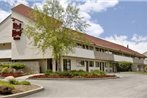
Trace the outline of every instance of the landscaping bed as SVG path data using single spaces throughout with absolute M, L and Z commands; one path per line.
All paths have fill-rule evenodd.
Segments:
M 42 78 L 106 78 L 111 77 L 109 78 L 113 77 L 116 77 L 116 75 L 109 75 L 95 76 L 72 76 L 74 77 L 68 76 L 55 76 L 41 75 L 37 75 L 29 77 L 29 79 Z
M 0 77 L 5 77 L 10 76 L 17 77 L 24 76 L 26 74 L 18 73 L 2 73 L 4 74 L 0 74 Z
M 3 63 L 1 64 L 0 65 L 0 77 L 5 77 L 10 76 L 17 77 L 25 75 L 25 72 L 24 74 L 23 70 L 25 67 L 25 65 L 20 63 Z
M 84 79 L 89 78 L 116 78 L 116 75 L 107 75 L 106 73 L 99 70 L 95 70 L 90 72 L 86 72 L 82 70 L 77 71 L 75 70 L 71 70 L 73 71 L 61 72 L 54 72 L 48 71 L 43 75 L 37 75 L 29 77 L 29 79 L 56 79 L 60 78 L 65 79 L 63 78 L 76 79 L 83 79 L 86 78 Z
M 43 88 L 43 87 L 36 85 L 32 84 L 28 81 L 24 80 L 20 81 L 16 80 L 13 76 L 7 76 L 9 77 L 4 78 L 6 79 L 0 80 L 0 98 L 15 98 L 19 96 L 23 96 L 28 94 L 31 93 L 42 90 Z

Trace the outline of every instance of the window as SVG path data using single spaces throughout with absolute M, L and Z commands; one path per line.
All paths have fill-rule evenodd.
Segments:
M 89 65 L 90 67 L 94 67 L 94 62 L 93 61 L 89 61 Z
M 82 61 L 80 62 L 81 66 L 84 66 L 84 61 Z
M 100 67 L 100 62 L 96 62 L 96 67 Z
M 89 46 L 89 50 L 93 50 L 93 46 Z
M 65 71 L 71 70 L 71 60 L 69 59 L 63 59 L 63 66 Z
M 77 66 L 80 67 L 84 67 L 85 65 L 85 61 L 83 60 L 78 60 L 77 62 Z

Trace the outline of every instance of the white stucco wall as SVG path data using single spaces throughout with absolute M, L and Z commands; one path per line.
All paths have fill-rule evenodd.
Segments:
M 6 21 L 5 19 L 1 24 L 0 22 L 0 43 L 10 43 L 12 39 L 12 33 L 11 35 L 12 29 L 12 23 L 10 15 L 7 19 L 6 17 Z
M 40 70 L 39 61 L 19 61 L 19 62 L 24 64 L 25 65 L 24 72 L 31 73 L 40 73 Z
M 144 60 L 144 64 L 146 64 L 147 66 L 147 60 Z
M 95 59 L 94 51 L 93 50 L 89 50 L 80 48 L 75 48 L 74 47 L 73 52 L 68 53 L 66 56 L 78 57 L 85 58 Z
M 52 57 L 51 50 L 48 50 L 43 56 L 43 54 L 37 47 L 33 45 L 33 42 L 29 39 L 28 38 L 25 34 L 25 32 L 23 32 L 21 36 L 20 40 L 12 40 L 12 60 L 27 59 L 38 59 L 42 58 L 40 59 L 46 58 L 50 58 Z M 12 17 L 14 17 L 19 20 L 23 21 L 23 25 L 26 24 L 30 23 L 30 20 L 27 18 L 14 12 L 12 12 Z
M 118 55 L 114 55 L 114 61 L 123 61 L 132 62 L 133 64 L 133 58 L 129 57 L 122 56 Z
M 77 59 L 75 58 L 71 58 L 71 70 L 82 70 L 86 71 L 86 66 L 80 66 L 80 64 L 79 64 Z
M 11 49 L 6 49 L 8 50 L 0 50 L 0 59 L 12 58 L 11 57 Z

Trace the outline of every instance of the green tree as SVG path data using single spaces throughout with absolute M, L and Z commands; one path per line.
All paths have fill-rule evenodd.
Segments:
M 132 65 L 134 65 L 130 62 L 122 61 L 121 62 L 117 62 L 117 70 L 123 72 L 128 71 L 132 71 Z
M 88 25 L 84 19 L 79 14 L 79 9 L 74 6 L 73 4 L 69 3 L 67 7 L 65 8 L 62 6 L 60 4 L 58 0 L 47 0 L 45 4 L 44 2 L 43 8 L 41 9 L 36 6 L 32 12 L 31 14 L 34 22 L 31 24 L 26 25 L 25 30 L 26 33 L 29 38 L 33 39 L 34 43 L 38 48 L 42 50 L 42 51 L 44 54 L 46 50 L 50 48 L 52 49 L 52 54 L 57 64 L 57 68 L 59 72 L 61 68 L 60 63 L 61 56 L 67 53 L 73 49 L 76 45 L 76 41 L 83 41 L 84 38 L 81 36 L 84 34 L 76 32 L 77 31 L 85 31 L 85 29 Z M 70 30 L 73 29 L 75 30 Z

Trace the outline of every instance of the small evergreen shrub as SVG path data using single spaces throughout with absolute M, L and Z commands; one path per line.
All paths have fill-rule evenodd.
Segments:
M 9 73 L 9 68 L 8 67 L 4 67 L 3 69 L 2 67 L 1 73 L 6 74 L 4 73 Z
M 106 73 L 100 70 L 94 70 L 90 72 L 90 75 L 98 76 L 99 75 L 106 75 Z
M 19 81 L 15 80 L 10 80 L 9 83 L 15 85 L 19 85 L 20 84 Z
M 17 70 L 22 69 L 26 66 L 23 64 L 19 63 L 15 63 L 11 65 L 11 67 L 16 69 Z
M 4 63 L 6 64 L 1 64 L 1 65 L 3 68 L 8 67 L 9 69 L 10 65 L 11 64 Z
M 30 85 L 32 84 L 28 81 L 24 80 L 25 81 L 20 81 L 19 84 L 24 85 Z

